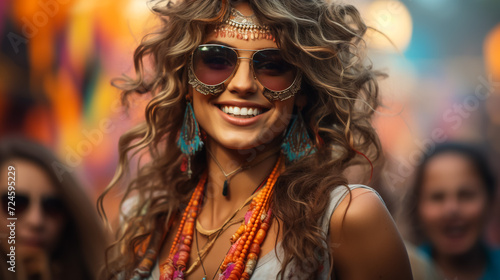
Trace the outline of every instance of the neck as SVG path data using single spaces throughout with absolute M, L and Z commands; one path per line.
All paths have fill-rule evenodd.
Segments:
M 475 275 L 481 275 L 486 265 L 487 259 L 486 253 L 483 249 L 479 243 L 470 250 L 465 253 L 458 255 L 447 255 L 436 253 L 434 257 L 437 265 L 443 272 L 447 276 L 454 277 L 462 275 L 467 276 L 475 277 Z
M 213 207 L 213 211 L 221 216 L 226 212 L 230 212 L 233 208 L 238 207 L 251 195 L 272 170 L 279 156 L 279 143 L 271 143 L 248 150 L 234 150 L 223 147 L 209 140 L 206 148 L 210 150 L 212 156 L 207 155 L 208 177 L 206 196 L 206 205 L 203 207 Z M 228 181 L 228 196 L 223 195 L 223 187 L 226 180 Z M 225 174 L 229 174 L 239 168 L 243 168 L 226 178 Z M 220 169 L 224 169 L 224 173 Z

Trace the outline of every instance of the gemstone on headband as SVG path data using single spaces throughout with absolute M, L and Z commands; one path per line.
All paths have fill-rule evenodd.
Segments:
M 275 41 L 275 39 L 271 33 L 269 27 L 265 25 L 259 25 L 259 24 L 255 15 L 246 16 L 234 8 L 231 8 L 231 13 L 230 18 L 222 23 L 218 24 L 215 28 L 216 37 L 222 37 L 235 38 L 245 40 L 253 40 L 261 38 Z

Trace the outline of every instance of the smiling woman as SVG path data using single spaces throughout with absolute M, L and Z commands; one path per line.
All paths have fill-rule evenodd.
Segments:
M 495 179 L 489 168 L 485 158 L 478 149 L 467 144 L 450 142 L 437 145 L 434 150 L 428 151 L 422 163 L 417 170 L 417 178 L 413 191 L 409 193 L 408 202 L 410 213 L 410 221 L 414 228 L 414 238 L 420 249 L 437 267 L 443 278 L 450 279 L 476 279 L 487 280 L 500 279 L 500 251 L 492 249 L 484 242 L 482 237 L 490 212 L 495 192 Z
M 357 154 L 376 160 L 380 152 L 377 136 L 370 123 L 370 118 L 378 104 L 377 72 L 367 67 L 361 55 L 362 37 L 367 29 L 354 6 L 334 4 L 319 0 L 299 1 L 280 0 L 228 1 L 195 1 L 159 2 L 153 9 L 165 21 L 157 32 L 145 38 L 135 53 L 136 78 L 117 80 L 125 98 L 145 89 L 154 95 L 146 109 L 146 121 L 123 136 L 120 142 L 120 167 L 109 187 L 100 199 L 101 207 L 106 193 L 119 183 L 129 169 L 130 154 L 147 154 L 152 160 L 139 167 L 139 173 L 128 186 L 123 199 L 133 198 L 136 204 L 124 211 L 124 222 L 117 233 L 117 240 L 109 249 L 110 258 L 101 279 L 376 279 L 412 279 L 404 246 L 392 220 L 378 194 L 367 186 L 349 185 L 342 174 L 346 167 L 360 163 Z M 147 58 L 153 61 L 153 69 L 144 69 L 142 61 Z M 143 74 L 147 71 L 155 74 L 147 81 Z

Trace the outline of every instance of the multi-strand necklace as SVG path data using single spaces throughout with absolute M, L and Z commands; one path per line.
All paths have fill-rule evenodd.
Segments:
M 250 278 L 256 266 L 260 251 L 260 247 L 265 238 L 271 222 L 271 215 L 270 200 L 274 186 L 279 176 L 283 160 L 281 155 L 275 165 L 265 184 L 260 191 L 253 199 L 242 223 L 231 239 L 232 244 L 220 267 L 220 272 L 219 279 L 224 280 L 229 279 L 234 280 Z M 185 278 L 187 266 L 189 261 L 197 215 L 203 201 L 203 193 L 207 177 L 205 173 L 199 181 L 183 214 L 180 225 L 171 248 L 168 259 L 160 267 L 160 280 L 181 280 Z

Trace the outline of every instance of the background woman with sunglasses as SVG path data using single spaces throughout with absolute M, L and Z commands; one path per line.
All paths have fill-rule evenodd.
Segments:
M 135 52 L 137 78 L 121 79 L 124 100 L 135 93 L 148 91 L 153 97 L 146 109 L 146 121 L 122 136 L 120 143 L 120 166 L 110 188 L 117 185 L 129 169 L 129 155 L 146 155 L 151 159 L 139 167 L 139 171 L 127 188 L 124 199 L 133 198 L 137 203 L 125 211 L 125 220 L 110 251 L 110 258 L 103 279 L 315 279 L 412 279 L 404 246 L 392 220 L 377 194 L 368 187 L 349 185 L 342 173 L 347 166 L 377 159 L 380 152 L 377 135 L 370 124 L 370 117 L 377 106 L 377 73 L 364 65 L 358 48 L 366 28 L 354 7 L 327 3 L 319 0 L 188 1 L 158 2 L 154 9 L 164 21 L 159 30 L 144 40 Z M 152 70 L 144 67 L 143 60 L 152 61 Z
M 0 219 L 4 224 L 0 227 L 1 279 L 30 279 L 53 280 L 80 279 L 84 280 L 95 279 L 98 271 L 103 262 L 103 254 L 106 244 L 106 239 L 100 222 L 90 202 L 83 191 L 68 170 L 47 150 L 38 144 L 18 138 L 0 140 L 0 186 L 1 204 Z M 11 253 L 11 246 L 15 246 L 15 273 L 7 269 L 12 266 L 4 258 L 11 259 L 6 255 Z M 8 183 L 12 181 L 7 178 L 14 176 L 8 174 L 9 166 L 15 167 L 15 188 L 9 190 Z M 11 239 L 10 229 L 5 225 L 13 221 L 6 218 L 15 218 L 15 233 Z M 9 211 L 13 211 L 15 215 L 11 216 Z

